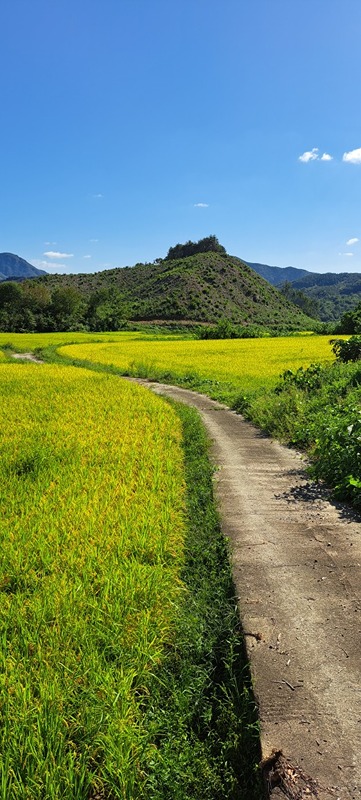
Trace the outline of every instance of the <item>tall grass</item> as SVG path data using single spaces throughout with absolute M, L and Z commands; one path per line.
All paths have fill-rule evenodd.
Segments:
M 153 674 L 159 669 L 165 648 L 172 640 L 177 604 L 185 591 L 180 580 L 184 534 L 183 460 L 180 425 L 175 412 L 154 396 L 107 375 L 58 366 L 5 364 L 0 366 L 0 472 L 1 550 L 0 561 L 0 716 L 0 796 L 5 800 L 86 798 L 99 793 L 102 798 L 134 798 L 140 795 L 144 777 L 139 763 L 145 760 L 151 742 L 139 708 L 139 696 L 147 695 Z
M 156 748 L 152 761 L 145 767 L 147 775 L 147 797 L 152 800 L 260 800 L 263 794 L 257 763 L 261 760 L 257 714 L 236 602 L 226 542 L 221 532 L 213 497 L 213 472 L 208 459 L 208 440 L 196 410 L 177 404 L 177 409 L 182 421 L 185 452 L 187 519 L 187 535 L 185 541 L 185 558 L 181 576 L 187 590 L 178 611 L 175 637 L 153 686 L 150 698 L 145 701 L 145 721 L 153 729 Z
M 0 800 L 116 800 L 207 800 L 258 800 L 262 795 L 256 768 L 259 757 L 257 715 L 246 664 L 225 543 L 220 530 L 212 496 L 212 472 L 207 459 L 207 443 L 196 413 L 186 409 L 175 409 L 148 392 L 106 374 L 64 366 L 4 363 L 0 367 L 0 509 L 1 517 L 0 594 Z

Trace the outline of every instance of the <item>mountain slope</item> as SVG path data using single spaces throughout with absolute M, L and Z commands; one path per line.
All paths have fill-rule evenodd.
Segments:
M 0 281 L 5 280 L 10 280 L 14 278 L 23 278 L 23 279 L 39 277 L 46 274 L 46 272 L 35 267 L 22 258 L 14 254 L 4 252 L 6 253 L 0 253 Z
M 261 264 L 247 262 L 258 274 L 263 276 L 270 284 L 280 287 L 285 282 L 291 283 L 293 289 L 301 291 L 308 297 L 317 302 L 319 318 L 323 321 L 337 321 L 343 313 L 354 309 L 361 299 L 361 273 L 318 273 L 292 267 L 283 268 Z
M 337 321 L 345 312 L 353 310 L 361 300 L 361 273 L 335 273 L 315 274 L 305 275 L 292 284 L 293 288 L 301 290 L 305 294 L 318 302 L 319 314 L 321 320 L 326 321 Z
M 305 276 L 314 275 L 307 270 L 296 268 L 289 266 L 284 268 L 280 267 L 256 263 L 247 262 L 247 264 L 266 280 L 274 286 L 278 286 L 286 281 L 293 282 Z
M 63 275 L 48 275 L 39 279 L 50 291 L 59 287 L 71 287 L 78 290 L 88 301 L 93 292 L 119 292 L 128 319 L 139 320 L 186 320 L 214 322 L 224 317 L 238 324 L 259 324 L 282 328 L 286 326 L 296 329 L 310 327 L 310 319 L 306 316 L 244 262 L 238 258 L 214 252 L 205 252 L 181 259 L 161 260 L 151 264 L 138 264 L 133 267 L 118 268 L 91 274 Z

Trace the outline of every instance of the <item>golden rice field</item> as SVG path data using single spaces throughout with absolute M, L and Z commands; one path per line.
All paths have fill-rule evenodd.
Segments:
M 72 332 L 32 333 L 14 333 L 10 332 L 6 333 L 0 332 L 0 348 L 10 346 L 13 350 L 21 352 L 32 351 L 38 348 L 76 343 L 101 342 L 112 342 L 134 340 L 140 339 L 145 340 L 152 340 L 159 335 L 150 330 L 145 329 L 141 331 L 123 331 L 106 333 Z M 161 334 L 162 340 L 172 339 L 179 339 L 182 334 L 169 332 Z
M 185 383 L 189 379 L 190 385 L 201 385 L 210 382 L 209 393 L 219 396 L 226 400 L 231 399 L 236 393 L 254 391 L 273 386 L 282 372 L 287 369 L 296 369 L 307 366 L 313 362 L 325 363 L 334 359 L 328 336 L 295 336 L 274 338 L 221 340 L 151 341 L 131 340 L 103 343 L 90 343 L 67 345 L 59 348 L 59 353 L 67 357 L 118 368 L 123 373 L 136 374 L 168 380 L 179 378 Z
M 162 400 L 111 375 L 68 366 L 4 363 L 0 364 L 0 516 L 1 520 L 0 603 L 0 795 L 3 800 L 102 798 L 134 798 L 143 778 L 139 772 L 140 755 L 150 746 L 139 712 L 139 696 L 146 695 L 149 681 L 161 664 L 165 645 L 170 642 L 177 604 L 184 591 L 179 579 L 184 531 L 183 463 L 179 417 Z
M 15 350 L 20 352 L 31 351 L 37 348 L 52 345 L 60 345 L 68 343 L 103 342 L 132 339 L 136 339 L 144 335 L 139 332 L 125 332 L 101 333 L 65 332 L 43 333 L 6 333 L 0 332 L 0 348 L 9 345 Z

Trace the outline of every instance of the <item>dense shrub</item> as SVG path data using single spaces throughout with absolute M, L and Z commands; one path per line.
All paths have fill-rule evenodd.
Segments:
M 333 351 L 335 354 L 337 359 L 345 363 L 357 361 L 361 359 L 361 336 L 354 335 L 348 340 L 337 339 L 331 340 L 333 345 Z
M 348 358 L 339 359 L 331 365 L 312 364 L 308 369 L 301 368 L 296 371 L 287 370 L 281 377 L 276 387 L 270 391 L 250 398 L 240 397 L 234 406 L 264 430 L 274 435 L 282 441 L 307 450 L 311 460 L 310 472 L 317 479 L 324 479 L 333 489 L 336 496 L 350 502 L 357 508 L 361 508 L 361 365 Z M 358 346 L 361 342 L 361 337 L 353 337 L 359 339 Z

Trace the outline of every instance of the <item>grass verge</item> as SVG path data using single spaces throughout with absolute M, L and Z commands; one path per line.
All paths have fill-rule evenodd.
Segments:
M 179 611 L 175 638 L 160 672 L 152 685 L 151 697 L 144 701 L 145 725 L 153 732 L 154 762 L 145 766 L 147 795 L 152 800 L 257 800 L 264 796 L 257 767 L 260 757 L 257 711 L 253 696 L 228 556 L 227 544 L 221 532 L 213 495 L 212 470 L 208 457 L 208 440 L 197 411 L 175 403 L 182 422 L 185 453 L 188 532 L 185 548 L 185 562 L 182 579 L 188 590 Z

